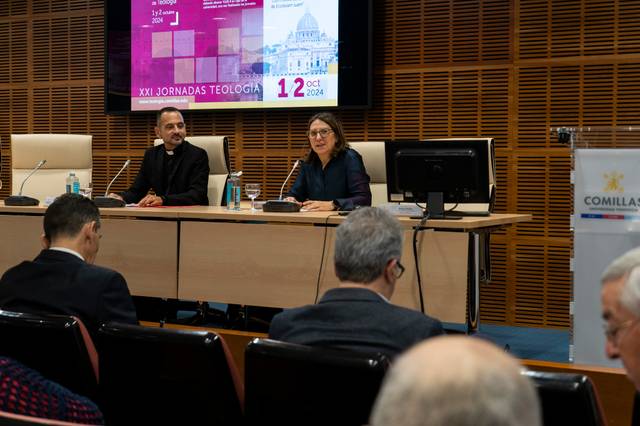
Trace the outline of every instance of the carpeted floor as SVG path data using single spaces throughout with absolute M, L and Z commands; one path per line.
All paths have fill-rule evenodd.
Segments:
M 508 351 L 518 358 L 558 362 L 569 362 L 569 345 L 570 335 L 568 330 L 564 330 L 541 328 L 519 327 L 484 324 L 480 324 L 479 331 L 473 335 L 477 337 L 486 339 L 502 347 L 508 346 Z M 446 323 L 444 329 L 460 332 L 465 331 L 461 325 Z

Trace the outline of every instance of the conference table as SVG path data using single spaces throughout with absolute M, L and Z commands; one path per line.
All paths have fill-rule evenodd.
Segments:
M 133 295 L 285 308 L 315 303 L 325 291 L 338 285 L 333 266 L 333 248 L 336 228 L 346 217 L 333 212 L 268 213 L 253 210 L 244 204 L 239 211 L 228 210 L 224 207 L 205 206 L 143 208 L 132 207 L 100 209 L 102 218 L 100 250 L 95 263 L 122 272 Z M 459 220 L 428 220 L 417 234 L 417 271 L 413 251 L 413 234 L 420 220 L 398 217 L 405 231 L 402 262 L 407 270 L 398 281 L 391 302 L 420 311 L 422 300 L 425 313 L 447 322 L 463 323 L 473 330 L 478 324 L 481 249 L 480 236 L 494 230 L 531 219 L 530 214 L 493 214 L 484 217 L 464 217 Z M 46 207 L 9 207 L 0 202 L 0 231 L 4 241 L 0 248 L 0 273 L 25 259 L 33 259 L 41 248 L 42 218 Z M 418 287 L 418 270 L 422 281 Z

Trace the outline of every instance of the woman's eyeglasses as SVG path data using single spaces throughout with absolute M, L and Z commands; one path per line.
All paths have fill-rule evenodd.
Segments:
M 332 133 L 333 133 L 333 130 L 329 128 L 324 128 L 322 129 L 309 131 L 305 134 L 311 139 L 315 139 L 319 134 L 322 139 L 324 139 L 325 138 Z

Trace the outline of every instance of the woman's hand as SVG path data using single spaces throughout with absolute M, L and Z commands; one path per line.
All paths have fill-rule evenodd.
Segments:
M 284 201 L 294 202 L 300 205 L 301 205 L 303 204 L 299 202 L 293 197 L 289 197 L 291 196 L 284 198 Z
M 309 211 L 330 211 L 335 210 L 334 206 L 333 201 L 323 201 L 307 200 L 302 203 L 302 209 Z

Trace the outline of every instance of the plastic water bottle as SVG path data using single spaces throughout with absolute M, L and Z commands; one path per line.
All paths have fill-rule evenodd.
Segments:
M 80 184 L 79 179 L 75 174 L 74 172 L 70 172 L 66 179 L 65 192 L 68 193 L 74 193 L 79 194 L 80 192 Z
M 239 171 L 231 173 L 227 182 L 227 210 L 240 210 L 241 191 L 240 178 L 242 171 Z
M 240 210 L 241 194 L 240 176 L 241 174 L 243 172 L 239 172 L 240 174 L 236 177 L 235 181 L 234 192 L 234 210 Z
M 73 174 L 72 188 L 72 192 L 75 194 L 79 194 L 80 192 L 80 185 L 79 178 Z
M 234 184 L 232 175 L 230 174 L 229 178 L 227 179 L 226 186 L 226 206 L 228 210 L 229 210 L 233 209 L 234 189 Z
M 70 172 L 66 179 L 65 192 L 68 193 L 72 193 L 73 191 L 73 185 L 75 177 L 75 173 L 71 172 Z

